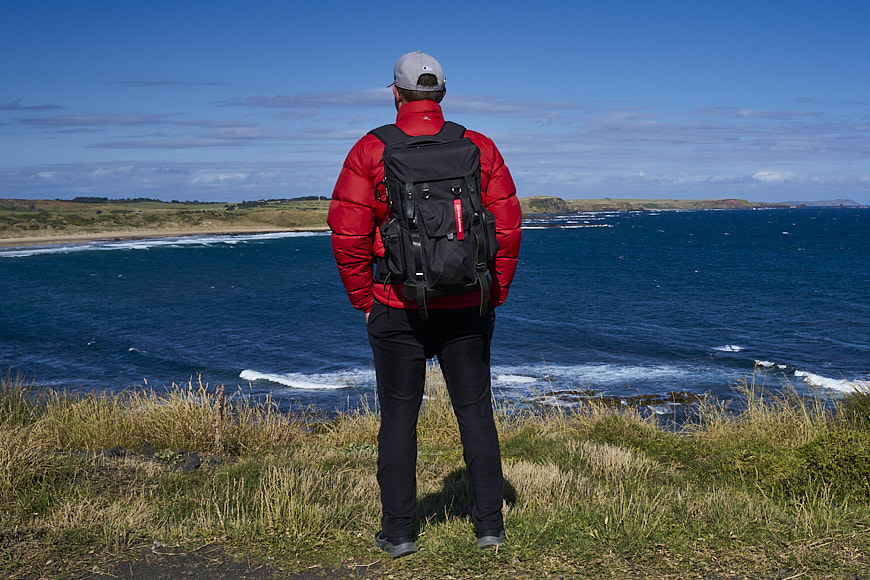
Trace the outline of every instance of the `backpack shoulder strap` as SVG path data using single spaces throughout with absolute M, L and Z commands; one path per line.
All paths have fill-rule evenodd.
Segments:
M 410 138 L 410 136 L 400 129 L 394 124 L 387 124 L 372 130 L 368 133 L 375 136 L 387 146 L 388 146 L 400 143 Z
M 462 139 L 466 131 L 465 127 L 451 121 L 446 121 L 443 126 L 438 135 L 447 139 L 454 140 Z

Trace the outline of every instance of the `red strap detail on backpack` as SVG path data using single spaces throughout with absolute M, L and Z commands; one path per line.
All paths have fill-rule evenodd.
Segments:
M 462 215 L 462 204 L 460 199 L 454 199 L 454 210 L 456 225 L 456 232 L 458 240 L 464 240 L 464 231 Z

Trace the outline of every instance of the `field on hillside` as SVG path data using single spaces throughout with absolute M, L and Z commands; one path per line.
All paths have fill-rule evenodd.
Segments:
M 108 233 L 150 232 L 163 233 L 170 231 L 192 233 L 214 231 L 252 230 L 257 231 L 324 228 L 329 200 L 313 196 L 309 198 L 270 200 L 235 203 L 165 202 L 154 200 L 109 200 L 98 198 L 84 198 L 90 201 L 0 199 L 0 239 L 35 237 L 48 237 Z

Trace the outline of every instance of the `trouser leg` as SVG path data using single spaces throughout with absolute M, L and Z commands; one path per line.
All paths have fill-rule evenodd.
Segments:
M 438 356 L 459 426 L 468 478 L 474 498 L 472 520 L 477 530 L 491 530 L 503 528 L 503 477 L 498 436 L 493 416 L 490 365 L 490 347 L 495 317 L 494 312 L 491 308 L 487 316 L 468 316 L 460 317 L 461 311 L 447 313 L 442 335 L 444 339 L 438 352 Z
M 407 312 L 400 309 L 391 309 L 376 302 L 369 316 L 368 327 L 369 340 L 372 347 L 381 417 L 378 439 L 378 466 L 377 477 L 381 492 L 382 516 L 382 530 L 387 537 L 410 536 L 412 532 L 416 505 L 416 461 L 417 445 L 416 426 L 425 383 L 426 359 L 423 347 L 412 331 Z

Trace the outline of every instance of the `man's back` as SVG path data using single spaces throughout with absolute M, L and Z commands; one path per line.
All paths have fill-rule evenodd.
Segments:
M 366 135 L 358 141 L 347 156 L 334 190 L 328 222 L 333 233 L 333 245 L 339 252 L 357 259 L 339 260 L 339 271 L 351 302 L 355 308 L 366 311 L 375 298 L 395 308 L 417 308 L 416 302 L 404 299 L 399 287 L 375 285 L 370 265 L 363 262 L 367 254 L 383 257 L 384 251 L 380 236 L 376 234 L 376 226 L 387 219 L 388 209 L 385 202 L 379 202 L 374 193 L 383 182 L 384 174 L 382 159 L 384 144 L 374 135 Z M 501 155 L 493 142 L 481 133 L 467 129 L 465 136 L 477 145 L 481 153 L 481 182 L 483 206 L 495 216 L 499 248 L 492 271 L 493 284 L 490 289 L 490 301 L 497 306 L 504 303 L 516 269 L 521 235 L 520 229 L 522 217 L 514 183 Z M 442 129 L 444 119 L 440 104 L 424 99 L 404 104 L 396 116 L 396 126 L 409 135 L 434 135 Z M 480 296 L 473 295 L 433 301 L 432 308 L 464 308 L 479 304 Z

